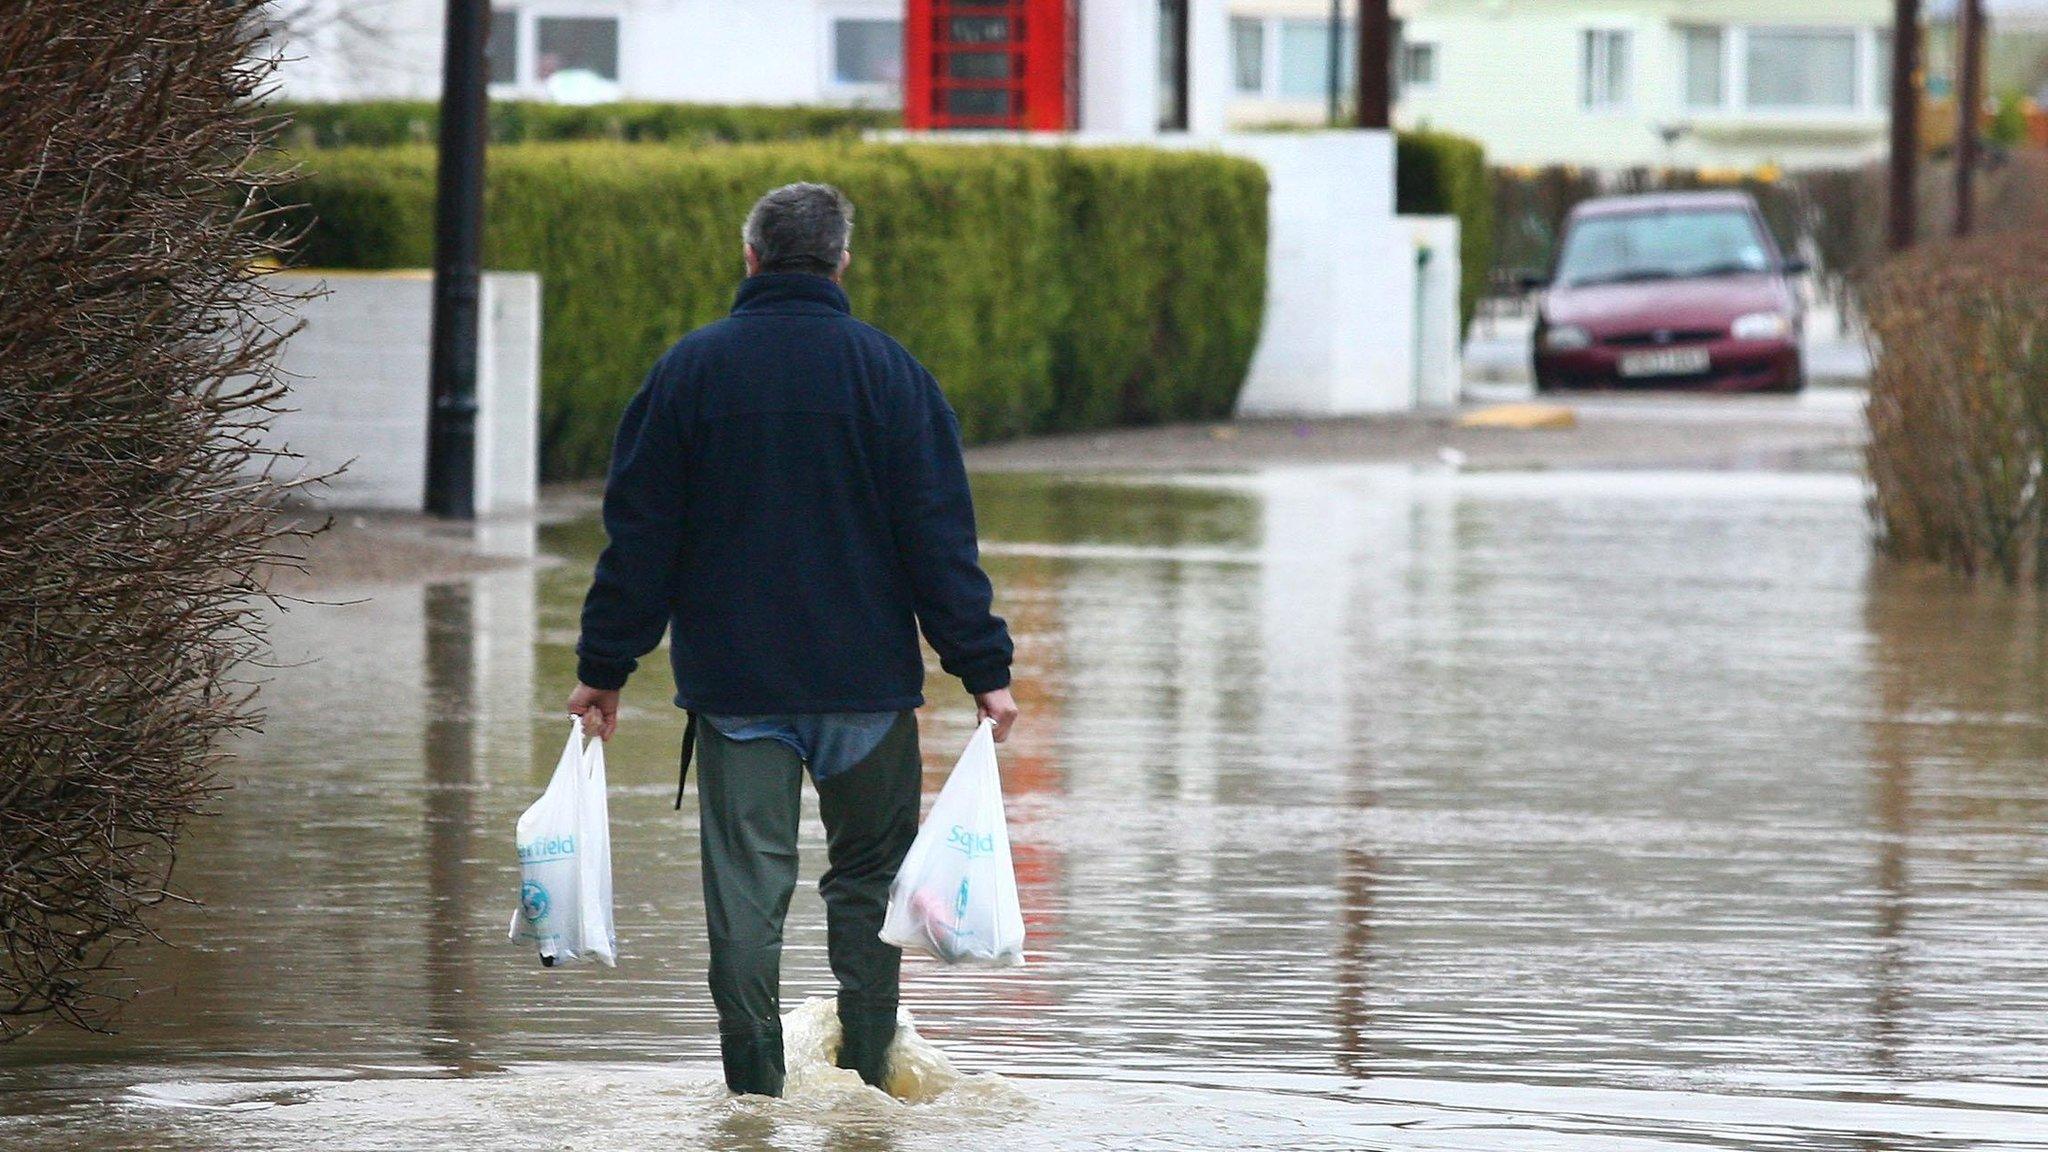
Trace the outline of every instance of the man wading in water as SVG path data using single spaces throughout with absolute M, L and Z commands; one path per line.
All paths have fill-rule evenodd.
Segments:
M 839 281 L 848 266 L 853 205 L 833 186 L 795 183 L 762 196 L 743 225 L 747 274 L 728 317 L 683 337 L 656 365 L 620 420 L 603 505 L 608 540 L 583 608 L 578 681 L 568 705 L 589 733 L 608 739 L 617 727 L 621 686 L 669 628 L 678 706 L 688 711 L 683 770 L 697 734 L 703 881 L 712 986 L 727 1084 L 736 1092 L 780 1095 L 785 1081 L 778 984 L 783 922 L 796 878 L 800 782 L 807 765 L 818 792 L 830 863 L 818 886 L 828 910 L 828 948 L 845 1038 L 837 1062 L 879 1087 L 897 1016 L 900 952 L 879 939 L 889 887 L 916 833 L 922 772 L 914 710 L 923 703 L 919 624 L 947 672 L 961 679 L 1002 741 L 1019 712 L 1009 690 L 1012 644 L 978 560 L 975 526 L 956 420 L 933 377 L 891 337 L 853 318 Z

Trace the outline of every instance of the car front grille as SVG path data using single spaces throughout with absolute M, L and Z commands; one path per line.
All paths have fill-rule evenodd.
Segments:
M 1598 343 L 1612 347 L 1657 347 L 1690 344 L 1721 339 L 1726 333 L 1722 329 L 1673 329 L 1669 330 L 1650 330 L 1609 335 L 1601 338 Z

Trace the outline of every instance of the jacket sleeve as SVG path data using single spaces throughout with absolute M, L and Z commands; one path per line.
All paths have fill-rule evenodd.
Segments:
M 603 503 L 603 520 L 609 542 L 597 562 L 593 582 L 584 602 L 578 651 L 578 681 L 596 689 L 622 688 L 641 657 L 658 646 L 668 624 L 680 544 L 684 497 L 684 450 L 669 390 L 660 385 L 665 372 L 658 365 L 626 408 L 618 428 Z
M 912 586 L 915 609 L 921 627 L 946 672 L 960 679 L 969 693 L 979 694 L 1008 686 L 1013 646 L 1004 620 L 992 612 L 993 586 L 979 564 L 975 519 L 956 417 L 933 379 L 920 369 L 918 396 L 895 431 L 890 504 L 896 541 Z

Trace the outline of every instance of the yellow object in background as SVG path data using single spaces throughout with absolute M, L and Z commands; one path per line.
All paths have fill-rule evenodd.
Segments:
M 1572 408 L 1560 405 L 1533 403 L 1512 403 L 1488 407 L 1464 414 L 1458 421 L 1459 426 L 1469 428 L 1503 428 L 1523 430 L 1569 429 L 1577 427 L 1576 411 Z

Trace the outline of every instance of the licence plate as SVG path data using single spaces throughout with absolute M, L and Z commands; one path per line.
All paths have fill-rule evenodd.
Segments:
M 1619 361 L 1619 373 L 1625 377 L 1645 377 L 1694 375 L 1706 373 L 1710 368 L 1710 356 L 1705 348 L 1680 348 L 1622 354 Z

